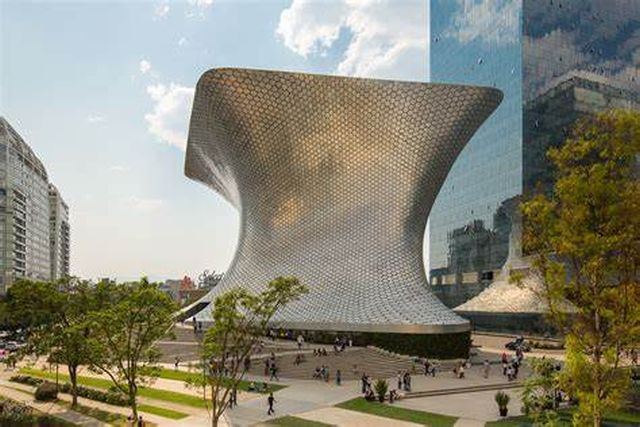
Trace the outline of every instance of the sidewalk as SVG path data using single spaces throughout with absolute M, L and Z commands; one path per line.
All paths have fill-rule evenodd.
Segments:
M 0 395 L 22 403 L 35 409 L 42 413 L 51 415 L 77 425 L 92 427 L 98 427 L 109 426 L 109 424 L 104 423 L 94 418 L 86 416 L 77 412 L 73 411 L 53 402 L 37 402 L 32 395 L 7 387 L 4 381 L 0 385 Z
M 386 418 L 374 415 L 333 407 L 319 409 L 296 415 L 296 417 L 303 418 L 309 420 L 321 422 L 337 426 L 352 427 L 387 427 L 391 425 L 395 427 L 421 427 L 422 425 L 404 421 Z

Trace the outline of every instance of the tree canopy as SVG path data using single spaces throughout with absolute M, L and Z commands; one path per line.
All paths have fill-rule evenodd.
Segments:
M 625 353 L 640 344 L 640 180 L 640 113 L 628 111 L 611 111 L 578 121 L 566 143 L 549 151 L 548 155 L 556 169 L 555 185 L 551 194 L 538 193 L 522 204 L 524 224 L 524 252 L 533 255 L 533 271 L 537 273 L 543 288 L 543 295 L 549 305 L 551 322 L 566 334 L 567 363 L 560 380 L 563 388 L 579 400 L 579 409 L 574 418 L 581 426 L 588 420 L 596 426 L 601 424 L 603 413 L 620 406 L 629 376 L 620 369 Z

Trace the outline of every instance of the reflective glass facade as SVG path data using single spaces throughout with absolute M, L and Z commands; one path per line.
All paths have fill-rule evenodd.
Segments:
M 440 286 L 475 287 L 473 291 L 445 303 L 456 305 L 478 292 L 492 281 L 510 256 L 514 258 L 521 254 L 518 219 L 515 212 L 520 196 L 539 184 L 550 184 L 549 166 L 544 155 L 549 146 L 562 142 L 576 118 L 614 107 L 638 108 L 640 52 L 640 2 L 636 0 L 431 0 L 431 81 L 485 85 L 499 88 L 506 94 L 503 103 L 468 144 L 454 165 L 437 198 L 430 217 L 430 235 L 429 254 L 431 284 Z

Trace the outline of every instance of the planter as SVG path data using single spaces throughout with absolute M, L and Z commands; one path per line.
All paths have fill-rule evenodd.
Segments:
M 499 410 L 500 416 L 505 417 L 506 417 L 508 412 L 508 408 L 506 407 L 502 407 L 504 408 L 499 408 Z

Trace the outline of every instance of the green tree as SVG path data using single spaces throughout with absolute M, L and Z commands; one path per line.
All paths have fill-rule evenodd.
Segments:
M 270 282 L 262 293 L 255 295 L 243 288 L 235 288 L 217 297 L 212 310 L 213 324 L 207 330 L 203 339 L 201 354 L 204 366 L 202 376 L 189 381 L 192 386 L 202 388 L 211 403 L 212 426 L 216 427 L 220 418 L 227 407 L 233 390 L 237 390 L 239 384 L 245 374 L 243 361 L 249 357 L 261 338 L 265 336 L 275 313 L 290 302 L 296 300 L 308 290 L 294 277 L 278 277 Z
M 557 425 L 558 419 L 558 415 L 556 411 L 556 394 L 559 389 L 559 371 L 557 371 L 555 366 L 556 362 L 550 359 L 542 358 L 531 358 L 528 362 L 531 368 L 532 374 L 524 381 L 522 394 L 523 412 L 533 418 L 535 426 L 553 426 Z
M 558 172 L 552 194 L 537 194 L 522 205 L 524 224 L 524 251 L 533 255 L 533 271 L 539 276 L 543 295 L 548 303 L 551 321 L 566 334 L 567 362 L 560 379 L 561 386 L 580 402 L 573 421 L 581 426 L 588 422 L 598 427 L 606 411 L 616 409 L 621 405 L 629 378 L 620 368 L 623 352 L 637 346 L 640 341 L 640 287 L 638 283 L 640 262 L 640 190 L 638 161 L 640 153 L 640 113 L 625 111 L 612 111 L 579 121 L 569 139 L 562 146 L 550 149 L 548 155 Z
M 77 406 L 77 373 L 80 365 L 87 363 L 90 350 L 88 344 L 89 329 L 86 322 L 91 310 L 96 309 L 97 302 L 94 298 L 93 289 L 88 282 L 69 277 L 56 283 L 19 280 L 9 288 L 6 303 L 9 323 L 15 328 L 23 329 L 27 336 L 27 346 L 24 352 L 38 355 L 49 354 L 50 360 L 67 366 L 71 386 L 72 406 Z
M 104 297 L 112 299 L 111 303 L 100 310 L 93 312 L 88 322 L 91 332 L 89 341 L 91 350 L 90 367 L 93 371 L 106 374 L 113 382 L 115 387 L 128 396 L 134 417 L 138 417 L 137 406 L 137 396 L 139 387 L 151 382 L 160 374 L 156 363 L 161 355 L 154 345 L 157 341 L 168 334 L 174 323 L 174 315 L 177 308 L 173 301 L 154 284 L 143 278 L 138 282 L 122 284 L 113 284 L 104 291 Z

